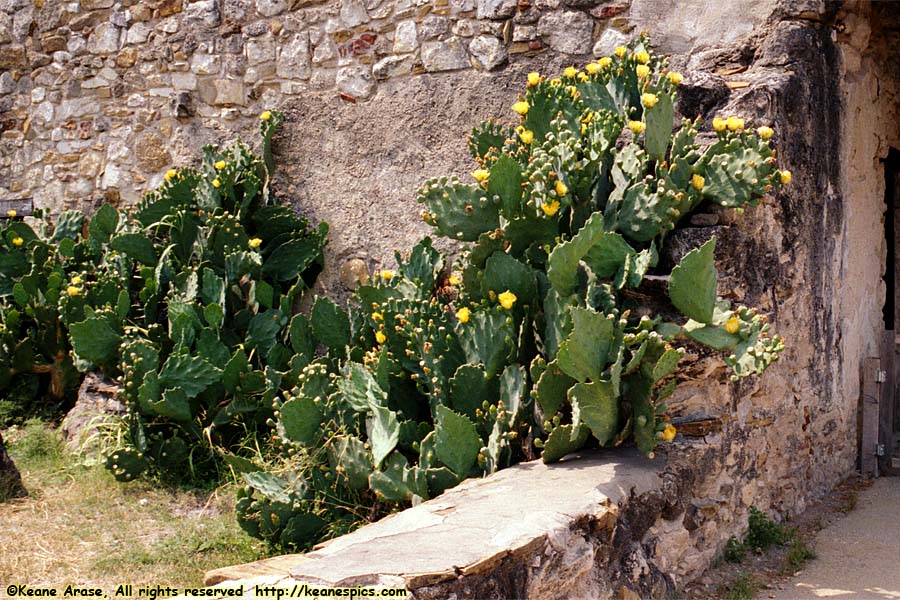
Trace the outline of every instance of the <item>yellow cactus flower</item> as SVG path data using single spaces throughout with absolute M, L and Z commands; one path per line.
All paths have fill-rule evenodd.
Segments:
M 220 180 L 217 178 L 212 181 L 212 186 L 217 189 L 220 188 L 221 184 Z
M 541 208 L 546 216 L 551 217 L 555 215 L 558 211 L 560 207 L 560 203 L 557 199 L 553 201 L 548 203 L 546 202 L 541 204 Z
M 456 313 L 456 318 L 463 324 L 467 323 L 470 319 L 471 314 L 469 308 L 465 307 L 459 309 Z
M 387 341 L 387 337 L 384 332 L 380 331 L 376 331 L 375 338 L 378 344 L 383 344 Z
M 656 94 L 650 93 L 644 93 L 641 97 L 641 101 L 643 106 L 647 108 L 651 108 L 658 103 L 658 98 Z
M 585 71 L 592 75 L 597 73 L 600 71 L 601 67 L 598 63 L 592 62 L 585 65 Z
M 377 312 L 373 312 L 371 315 L 372 320 L 375 321 L 383 321 L 384 319 L 383 315 L 381 313 Z
M 619 46 L 614 49 L 614 51 L 615 55 L 620 58 L 622 58 L 626 55 L 627 51 L 627 48 L 623 46 Z
M 725 329 L 728 334 L 735 334 L 739 332 L 740 326 L 740 320 L 736 317 L 732 316 L 732 317 L 728 319 L 725 325 Z
M 12 238 L 12 244 L 17 247 L 22 245 L 24 241 L 23 238 L 17 236 Z
M 214 163 L 214 166 L 216 170 L 222 170 L 226 167 L 226 162 L 223 160 L 221 160 Z
M 569 66 L 564 69 L 563 73 L 565 77 L 570 79 L 575 78 L 578 72 L 574 67 L 575 66 Z
M 643 51 L 633 54 L 638 63 L 644 64 L 648 63 L 650 59 L 650 55 L 646 51 Z
M 507 310 L 511 310 L 517 299 L 517 297 L 510 291 L 508 290 L 498 295 L 498 300 L 501 306 Z
M 650 73 L 650 69 L 648 66 L 641 64 L 635 68 L 637 75 L 639 79 L 644 79 L 648 77 Z
M 15 210 L 11 209 L 7 211 L 7 216 L 10 218 L 14 218 L 17 216 L 17 212 Z
M 677 431 L 675 427 L 671 424 L 667 424 L 662 433 L 662 439 L 667 442 L 671 442 L 675 438 Z
M 267 110 L 263 112 L 262 112 L 259 117 L 262 121 L 266 121 L 270 120 L 272 115 L 271 111 Z
M 563 196 L 567 194 L 568 188 L 566 184 L 560 180 L 556 180 L 554 188 L 558 196 Z
M 472 177 L 477 181 L 481 183 L 487 180 L 489 176 L 489 171 L 485 169 L 477 169 L 471 173 Z
M 628 122 L 628 126 L 631 131 L 636 135 L 642 133 L 645 129 L 645 124 L 641 121 L 632 121 L 634 120 Z
M 391 270 L 383 270 L 380 272 L 380 276 L 387 281 L 390 281 L 395 276 L 395 272 Z
M 539 84 L 542 78 L 538 72 L 530 72 L 527 76 L 527 83 L 529 87 L 535 86 Z
M 727 126 L 727 121 L 719 117 L 715 117 L 712 122 L 713 128 L 716 132 L 723 132 Z
M 529 130 L 524 130 L 518 133 L 521 140 L 524 144 L 528 145 L 532 144 L 534 137 L 533 131 Z
M 613 60 L 609 57 L 605 57 L 605 56 L 598 59 L 597 63 L 601 68 L 605 68 L 609 67 L 612 61 Z
M 589 77 L 587 73 L 583 72 L 578 72 L 577 77 L 578 81 L 585 82 L 589 80 Z
M 74 276 L 71 280 L 71 284 L 76 286 L 82 283 L 82 279 L 78 276 Z
M 450 285 L 457 286 L 461 284 L 462 282 L 461 278 L 456 274 L 451 274 L 448 280 Z
M 705 180 L 702 176 L 698 174 L 693 174 L 691 181 L 692 186 L 697 190 L 700 191 L 704 188 Z
M 67 287 L 67 294 L 72 297 L 78 296 L 80 293 L 80 289 L 77 287 L 71 285 Z
M 166 171 L 165 176 L 164 176 L 166 181 L 170 181 L 175 178 L 178 174 L 178 172 L 174 169 L 170 169 Z
M 259 248 L 262 242 L 263 241 L 259 238 L 253 238 L 248 241 L 248 245 L 252 248 L 254 249 Z
M 680 85 L 683 79 L 683 77 L 680 73 L 676 72 L 671 72 L 666 76 L 672 84 L 676 85 Z
M 771 139 L 774 134 L 774 130 L 767 126 L 762 126 L 757 129 L 757 132 L 760 138 L 765 141 Z
M 519 101 L 514 103 L 512 107 L 513 111 L 522 116 L 526 116 L 530 107 L 526 101 Z
M 744 120 L 734 116 L 727 118 L 726 122 L 727 128 L 731 131 L 742 131 L 744 128 Z
M 576 98 L 580 96 L 580 94 L 575 86 L 568 86 L 567 85 L 566 90 L 570 95 L 572 98 Z
M 792 179 L 792 173 L 788 170 L 782 170 L 780 173 L 780 180 L 781 184 L 786 185 L 790 183 Z
M 560 78 L 554 78 L 549 81 L 549 83 L 552 87 L 556 87 L 560 86 L 562 82 Z

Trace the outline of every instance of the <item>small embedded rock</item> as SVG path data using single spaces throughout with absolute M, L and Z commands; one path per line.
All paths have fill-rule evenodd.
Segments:
M 336 84 L 340 92 L 361 100 L 368 99 L 374 93 L 376 86 L 375 82 L 369 69 L 361 66 L 351 66 L 339 69 L 336 76 Z
M 506 62 L 508 58 L 508 53 L 502 42 L 495 37 L 489 36 L 479 36 L 472 40 L 469 46 L 469 51 L 473 68 L 481 70 L 490 71 L 500 66 Z

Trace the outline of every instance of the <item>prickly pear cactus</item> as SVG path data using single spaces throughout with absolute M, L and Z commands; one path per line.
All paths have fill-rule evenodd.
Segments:
M 674 375 L 686 343 L 698 342 L 724 352 L 734 379 L 762 373 L 785 348 L 778 336 L 771 337 L 764 317 L 743 306 L 735 310 L 717 298 L 713 240 L 687 255 L 670 274 L 657 271 L 658 252 L 678 222 L 704 202 L 737 209 L 758 203 L 767 193 L 790 180 L 790 173 L 777 171 L 769 126 L 751 133 L 737 116 L 712 121 L 716 141 L 705 146 L 696 140 L 701 123 L 684 120 L 676 127 L 674 106 L 681 75 L 667 70 L 667 60 L 654 55 L 643 37 L 630 46 L 554 78 L 530 73 L 524 94 L 511 106 L 519 121 L 507 127 L 493 120 L 473 129 L 468 145 L 477 164 L 470 184 L 449 177 L 428 180 L 418 198 L 427 207 L 423 219 L 443 235 L 473 243 L 458 267 L 463 277 L 454 308 L 458 316 L 457 332 L 468 359 L 492 372 L 511 364 L 530 365 L 527 384 L 537 417 L 529 434 L 548 462 L 589 443 L 612 447 L 630 440 L 648 454 L 660 440 L 671 440 L 676 431 L 667 421 L 662 400 L 674 390 Z M 625 289 L 639 288 L 650 273 L 667 276 L 672 307 L 688 319 L 683 323 L 645 316 Z M 465 342 L 472 331 L 479 331 L 480 354 Z M 508 315 L 509 324 L 491 321 L 499 312 Z M 513 343 L 499 351 L 501 337 Z
M 206 146 L 200 166 L 168 170 L 161 185 L 128 211 L 104 205 L 89 218 L 69 210 L 36 230 L 16 219 L 3 225 L 0 271 L 0 390 L 24 374 L 47 375 L 52 396 L 59 400 L 78 383 L 78 372 L 96 368 L 121 381 L 129 412 L 106 463 L 118 479 L 131 479 L 154 469 L 171 477 L 206 476 L 219 467 L 218 450 L 234 452 L 248 439 L 264 434 L 276 394 L 293 386 L 300 369 L 312 359 L 312 349 L 296 347 L 291 320 L 296 302 L 320 269 L 327 226 L 315 230 L 271 194 L 272 157 L 271 141 L 282 115 L 268 111 L 261 116 L 262 156 L 239 140 L 224 147 Z

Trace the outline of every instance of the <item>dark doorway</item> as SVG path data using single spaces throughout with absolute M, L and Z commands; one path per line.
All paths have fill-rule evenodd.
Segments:
M 896 325 L 900 323 L 900 298 L 898 298 L 898 282 L 900 282 L 900 266 L 896 259 L 900 249 L 900 240 L 897 235 L 900 230 L 900 150 L 891 148 L 887 157 L 884 161 L 885 185 L 885 232 L 887 244 L 886 268 L 884 278 L 886 286 L 886 297 L 884 309 L 885 329 L 890 332 L 898 332 Z M 882 405 L 881 421 L 882 437 L 888 460 L 895 464 L 886 466 L 900 466 L 900 409 L 900 378 L 892 376 L 894 387 L 888 391 L 890 395 Z M 900 346 L 896 338 L 892 340 L 894 365 L 900 364 Z

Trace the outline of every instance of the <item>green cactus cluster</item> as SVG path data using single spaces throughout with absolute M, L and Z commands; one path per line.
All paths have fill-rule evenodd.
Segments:
M 667 418 L 665 400 L 675 391 L 679 362 L 693 343 L 721 351 L 734 379 L 760 374 L 780 356 L 785 344 L 753 308 L 733 307 L 717 296 L 714 238 L 686 254 L 672 271 L 661 271 L 659 256 L 671 231 L 691 212 L 710 204 L 742 211 L 791 178 L 776 168 L 768 126 L 751 133 L 737 117 L 713 120 L 714 142 L 700 141 L 700 120 L 675 122 L 674 106 L 680 77 L 641 38 L 626 48 L 553 79 L 530 73 L 524 95 L 513 105 L 519 123 L 486 122 L 475 127 L 467 144 L 476 164 L 470 183 L 453 176 L 428 179 L 418 192 L 423 218 L 438 234 L 465 245 L 453 265 L 426 238 L 355 291 L 348 308 L 319 296 L 306 314 L 293 308 L 318 271 L 326 230 L 311 231 L 304 220 L 271 199 L 271 137 L 281 115 L 264 112 L 262 159 L 241 143 L 206 149 L 201 167 L 169 171 L 163 184 L 130 212 L 104 207 L 86 224 L 80 214 L 68 212 L 38 234 L 16 222 L 4 226 L 0 259 L 0 309 L 3 331 L 1 386 L 30 364 L 54 365 L 63 381 L 78 369 L 98 368 L 120 379 L 129 411 L 107 465 L 117 479 L 130 481 L 147 471 L 167 472 L 221 460 L 241 479 L 237 518 L 247 532 L 284 548 L 306 548 L 401 507 L 434 497 L 468 477 L 486 475 L 521 460 L 555 461 L 586 446 L 633 444 L 647 454 L 677 434 Z M 261 434 L 255 456 L 242 451 L 247 432 Z M 19 349 L 23 328 L 34 330 L 29 349 Z M 59 316 L 57 331 L 38 306 Z M 668 295 L 653 294 L 666 281 Z
M 529 427 L 525 370 L 512 362 L 518 336 L 507 314 L 480 315 L 470 330 L 463 331 L 449 301 L 459 285 L 440 286 L 448 269 L 444 259 L 427 238 L 398 260 L 397 271 L 385 271 L 355 291 L 349 312 L 323 297 L 316 300 L 309 318 L 298 316 L 310 337 L 328 350 L 300 370 L 293 389 L 274 398 L 272 425 L 282 463 L 270 469 L 279 479 L 267 478 L 267 487 L 254 482 L 267 471 L 244 474 L 245 485 L 237 508 L 240 522 L 248 532 L 279 545 L 302 548 L 408 503 L 429 499 L 469 477 L 489 473 L 529 456 L 518 435 Z M 303 515 L 304 522 L 327 523 L 320 528 L 297 528 L 288 522 Z M 269 516 L 289 505 L 294 507 L 276 527 Z
M 677 365 L 692 342 L 724 352 L 735 379 L 762 372 L 785 348 L 778 336 L 770 337 L 764 317 L 742 306 L 735 310 L 716 296 L 715 239 L 688 253 L 670 274 L 658 271 L 659 251 L 680 220 L 705 202 L 738 209 L 757 202 L 782 181 L 767 141 L 771 131 L 745 132 L 740 120 L 716 121 L 717 141 L 705 146 L 698 141 L 700 122 L 684 120 L 675 129 L 674 106 L 680 76 L 666 71 L 666 61 L 653 56 L 642 38 L 622 53 L 548 80 L 532 73 L 525 95 L 512 108 L 521 116 L 517 126 L 488 121 L 473 128 L 468 147 L 477 165 L 468 184 L 453 176 L 428 179 L 418 192 L 424 219 L 441 236 L 469 244 L 460 259 L 450 267 L 426 238 L 398 261 L 397 271 L 385 272 L 355 292 L 349 312 L 319 298 L 304 329 L 329 350 L 305 368 L 292 391 L 275 400 L 273 424 L 282 456 L 277 478 L 262 486 L 249 473 L 238 512 L 246 530 L 273 542 L 307 546 L 336 533 L 320 523 L 349 523 L 374 518 L 395 507 L 429 498 L 467 477 L 487 474 L 514 462 L 539 456 L 549 463 L 587 445 L 614 446 L 632 442 L 646 454 L 676 434 L 666 417 L 665 399 L 675 390 Z M 652 316 L 639 302 L 649 273 L 668 280 L 670 311 Z M 318 527 L 294 527 L 289 519 L 300 517 Z
M 194 474 L 202 474 L 215 464 L 216 448 L 233 449 L 247 433 L 264 432 L 273 399 L 282 388 L 290 389 L 301 368 L 312 358 L 312 349 L 292 342 L 291 318 L 296 302 L 318 274 L 327 228 L 313 229 L 288 206 L 278 203 L 267 189 L 271 174 L 263 158 L 239 140 L 225 147 L 206 146 L 200 167 L 168 170 L 161 185 L 130 210 L 104 205 L 89 219 L 72 210 L 34 230 L 18 220 L 5 227 L 0 287 L 0 304 L 4 341 L 0 355 L 0 385 L 8 385 L 20 373 L 49 372 L 51 393 L 61 402 L 79 381 L 78 371 L 97 369 L 121 382 L 128 413 L 123 424 L 124 432 L 106 463 L 117 478 L 130 481 L 148 469 L 178 477 L 189 464 Z M 262 124 L 263 155 L 270 154 L 269 143 L 282 115 L 272 112 Z

